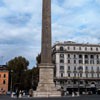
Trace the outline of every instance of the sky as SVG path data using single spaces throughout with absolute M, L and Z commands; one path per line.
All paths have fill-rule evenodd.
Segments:
M 26 58 L 30 63 L 29 68 L 31 68 L 36 65 L 36 57 L 41 51 L 41 32 L 42 12 L 42 0 L 0 0 L 0 64 L 5 64 L 10 60 L 17 56 L 22 56 Z M 80 43 L 87 43 L 87 42 L 91 43 L 96 44 L 100 43 L 100 0 L 51 0 L 52 2 L 52 44 L 53 44 L 57 41 L 62 41 L 60 42 L 67 41 L 74 41 Z

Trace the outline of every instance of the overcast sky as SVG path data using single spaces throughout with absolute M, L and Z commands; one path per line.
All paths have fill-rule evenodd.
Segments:
M 12 59 L 16 56 L 21 56 L 26 57 L 27 61 L 28 59 L 30 63 L 29 69 L 36 65 L 36 56 L 40 53 L 41 43 L 41 22 L 42 4 L 42 0 L 0 0 L 0 64 L 4 64 L 11 59 Z M 52 34 L 53 38 L 52 40 L 54 44 L 57 41 L 69 41 L 69 40 L 81 43 L 88 43 L 86 42 L 93 43 L 100 43 L 100 0 L 52 0 Z

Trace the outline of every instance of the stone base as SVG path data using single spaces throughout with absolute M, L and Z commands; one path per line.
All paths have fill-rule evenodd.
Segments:
M 43 91 L 39 92 L 35 91 L 33 94 L 33 97 L 61 97 L 61 93 L 59 91 L 55 91 L 49 92 L 50 91 L 46 92 L 41 92 Z
M 57 90 L 53 81 L 54 74 L 53 76 L 54 71 L 53 70 L 54 66 L 52 65 L 47 65 L 43 66 L 45 65 L 40 65 L 39 68 L 39 81 L 38 86 L 36 91 L 34 91 L 33 96 L 34 97 L 60 97 L 61 96 L 61 92 L 59 91 L 57 91 Z

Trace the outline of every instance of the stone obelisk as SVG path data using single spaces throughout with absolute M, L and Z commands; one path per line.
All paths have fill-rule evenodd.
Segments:
M 57 90 L 55 87 L 54 80 L 53 82 L 54 72 L 54 67 L 51 60 L 51 0 L 43 0 L 43 4 L 42 15 L 42 42 L 41 57 L 41 64 L 39 66 L 39 81 L 37 89 L 34 93 L 34 97 L 50 97 L 61 96 L 61 93 L 58 91 Z

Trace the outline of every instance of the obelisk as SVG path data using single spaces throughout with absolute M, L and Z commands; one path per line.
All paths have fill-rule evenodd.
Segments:
M 42 16 L 42 41 L 41 56 L 41 64 L 39 66 L 39 81 L 37 89 L 34 93 L 34 97 L 54 97 L 61 96 L 61 93 L 58 91 L 57 90 L 55 87 L 54 80 L 53 82 L 54 74 L 54 65 L 52 64 L 51 57 L 51 0 L 43 0 Z

